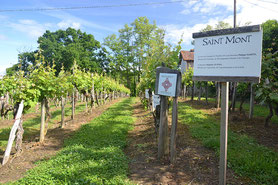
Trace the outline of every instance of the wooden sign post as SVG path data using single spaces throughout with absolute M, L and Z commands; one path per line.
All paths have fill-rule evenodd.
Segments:
M 173 98 L 172 120 L 171 135 L 171 143 L 170 150 L 171 154 L 170 159 L 173 164 L 175 162 L 176 154 L 176 138 L 177 118 L 178 114 L 177 113 L 177 98 L 180 94 L 181 84 L 181 75 L 180 71 L 171 69 L 164 67 L 158 67 L 156 70 L 156 75 L 155 94 L 160 95 L 160 102 L 161 106 L 160 115 L 159 136 L 158 145 L 158 157 L 159 159 L 168 154 L 169 152 L 168 126 L 168 96 L 174 97 Z
M 200 81 L 214 81 L 221 82 L 221 112 L 220 145 L 219 184 L 224 185 L 226 184 L 227 153 L 228 127 L 228 106 L 229 82 L 259 82 L 261 73 L 262 34 L 262 31 L 260 25 L 256 25 L 254 26 L 250 26 L 219 30 L 209 31 L 205 32 L 193 33 L 193 37 L 195 40 L 194 67 L 194 71 L 193 80 Z

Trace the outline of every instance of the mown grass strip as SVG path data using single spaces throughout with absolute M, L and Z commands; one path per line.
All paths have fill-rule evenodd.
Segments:
M 228 167 L 231 167 L 238 175 L 250 178 L 254 183 L 261 184 L 278 184 L 278 154 L 266 147 L 258 144 L 254 139 L 244 134 L 240 135 L 233 132 L 229 129 L 228 140 Z M 213 115 L 206 114 L 205 111 L 195 109 L 191 106 L 185 103 L 179 103 L 179 118 L 182 123 L 188 125 L 191 133 L 193 137 L 198 138 L 202 142 L 204 146 L 214 149 L 219 157 L 219 149 L 220 143 L 219 139 L 220 131 L 220 121 L 216 119 Z
M 13 184 L 128 184 L 127 177 L 128 161 L 122 149 L 126 146 L 126 139 L 128 130 L 132 128 L 132 124 L 135 120 L 132 116 L 132 109 L 131 105 L 135 100 L 134 98 L 130 98 L 114 105 L 100 116 L 96 118 L 89 124 L 83 125 L 80 130 L 76 132 L 74 136 L 65 142 L 65 147 L 54 157 L 47 161 L 40 162 L 38 166 L 28 172 L 27 176 L 16 182 Z

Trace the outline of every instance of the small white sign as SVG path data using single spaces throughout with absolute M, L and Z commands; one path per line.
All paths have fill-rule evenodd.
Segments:
M 146 99 L 149 99 L 149 89 L 146 89 L 145 91 L 145 95 Z
M 165 73 L 160 73 L 159 76 L 158 93 L 159 95 L 170 96 L 175 97 L 176 95 L 176 88 L 177 78 L 177 74 Z
M 261 73 L 261 64 L 262 42 L 262 31 L 257 32 L 252 32 L 235 34 L 215 36 L 205 37 L 195 39 L 194 69 L 194 76 L 198 76 L 239 77 L 260 77 Z
M 157 105 L 160 105 L 160 96 L 158 95 L 153 95 L 153 110 L 155 110 Z

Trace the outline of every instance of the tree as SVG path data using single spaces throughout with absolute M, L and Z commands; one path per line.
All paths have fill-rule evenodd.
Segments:
M 59 73 L 63 65 L 66 72 L 72 68 L 75 60 L 77 65 L 84 69 L 88 71 L 95 72 L 101 72 L 106 69 L 107 65 L 106 56 L 106 50 L 100 46 L 99 41 L 95 40 L 94 36 L 85 32 L 81 32 L 81 30 L 76 30 L 72 28 L 69 28 L 65 30 L 59 30 L 54 32 L 46 31 L 38 40 L 39 47 L 42 51 L 41 53 L 45 59 L 45 65 L 54 66 L 57 74 Z
M 134 74 L 132 75 L 132 66 L 134 66 L 134 64 L 135 58 L 134 60 L 132 41 L 133 41 L 132 34 L 132 27 L 130 27 L 126 24 L 123 29 L 119 29 L 119 37 L 118 37 L 114 34 L 109 36 L 105 38 L 104 44 L 110 49 L 110 57 L 111 61 L 110 65 L 111 69 L 111 74 L 117 78 L 115 79 L 121 79 L 121 80 L 125 79 L 125 83 L 128 88 L 131 88 L 131 83 L 132 77 Z M 133 72 L 136 71 L 133 68 Z
M 277 51 L 278 49 L 278 21 L 276 20 L 269 20 L 262 24 L 263 32 L 263 52 L 266 53 L 270 52 L 273 53 Z
M 157 26 L 155 22 L 151 23 L 146 17 L 139 17 L 133 21 L 130 26 L 126 24 L 123 28 L 119 30 L 119 35 L 118 37 L 114 34 L 107 37 L 104 43 L 109 49 L 110 54 L 110 58 L 111 74 L 117 79 L 123 80 L 127 87 L 132 89 L 132 94 L 135 95 L 136 93 L 136 87 L 139 82 L 140 84 L 140 88 L 153 88 L 155 80 L 155 69 L 163 63 L 165 63 L 167 67 L 177 68 L 178 54 L 180 47 L 180 42 L 178 47 L 174 47 L 164 42 L 165 31 Z
M 18 63 L 13 65 L 12 67 L 6 69 L 6 74 L 10 76 L 14 74 L 16 72 L 22 70 L 20 71 L 24 71 L 25 75 L 30 71 L 30 67 L 34 65 L 35 59 L 34 54 L 38 52 L 37 51 L 29 52 L 25 51 L 27 52 L 23 52 L 19 54 L 18 55 Z

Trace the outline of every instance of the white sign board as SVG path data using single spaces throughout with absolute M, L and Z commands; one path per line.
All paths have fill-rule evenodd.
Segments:
M 165 73 L 160 73 L 159 76 L 158 93 L 159 95 L 170 96 L 175 97 L 176 93 L 177 74 Z
M 158 95 L 153 95 L 153 110 L 155 110 L 157 105 L 160 105 L 160 96 Z
M 145 91 L 145 95 L 146 99 L 149 99 L 149 89 L 146 89 Z
M 195 41 L 194 68 L 194 76 L 202 76 L 235 77 L 260 77 L 261 73 L 261 64 L 262 42 L 262 29 L 261 31 L 255 32 L 241 33 L 225 35 L 215 36 L 196 38 Z

